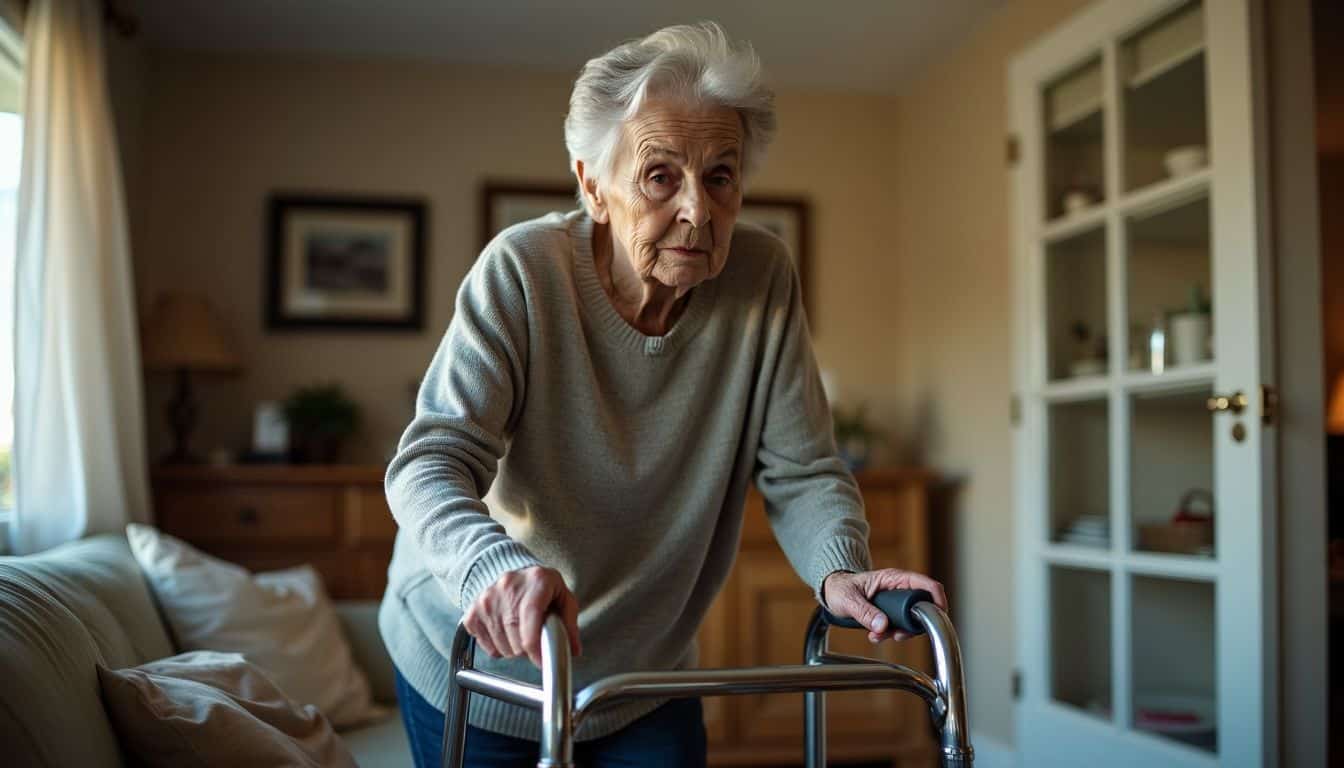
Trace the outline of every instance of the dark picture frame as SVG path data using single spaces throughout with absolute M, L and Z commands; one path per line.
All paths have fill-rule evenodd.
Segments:
M 298 193 L 273 193 L 268 199 L 268 251 L 266 269 L 266 327 L 271 330 L 362 330 L 387 331 L 423 329 L 426 237 L 426 205 L 422 199 Z
M 553 211 L 565 212 L 577 209 L 576 186 L 572 184 L 486 181 L 482 187 L 480 241 L 482 249 L 500 231 L 513 224 L 541 216 Z M 798 272 L 802 288 L 804 308 L 813 321 L 810 284 L 810 203 L 804 197 L 768 195 L 746 195 L 738 220 L 763 226 L 784 240 Z
M 567 212 L 579 208 L 576 184 L 485 181 L 481 188 L 481 214 L 479 238 L 482 249 L 501 231 L 511 225 L 543 216 L 551 212 Z

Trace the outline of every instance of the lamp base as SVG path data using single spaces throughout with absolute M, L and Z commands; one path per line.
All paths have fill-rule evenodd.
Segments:
M 165 464 L 198 464 L 203 463 L 201 458 L 191 452 L 189 447 L 190 435 L 196 425 L 197 409 L 191 390 L 189 371 L 185 368 L 179 368 L 177 390 L 167 409 L 168 420 L 174 435 L 174 448 L 160 460 Z

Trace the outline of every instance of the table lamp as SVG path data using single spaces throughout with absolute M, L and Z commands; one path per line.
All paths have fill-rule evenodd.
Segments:
M 186 293 L 169 293 L 159 297 L 145 324 L 142 335 L 142 353 L 145 366 L 150 370 L 177 372 L 177 391 L 167 409 L 169 422 L 174 434 L 174 447 L 163 459 L 164 463 L 198 463 L 199 459 L 190 452 L 189 439 L 197 418 L 197 407 L 192 395 L 190 377 L 191 372 L 230 373 L 240 371 L 241 365 L 230 342 L 204 296 Z

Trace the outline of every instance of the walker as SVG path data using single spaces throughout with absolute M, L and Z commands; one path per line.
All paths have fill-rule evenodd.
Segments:
M 599 679 L 574 695 L 572 690 L 570 646 L 563 620 L 554 614 L 547 619 L 542 632 L 542 684 L 537 686 L 473 669 L 475 640 L 460 624 L 453 641 L 442 757 L 443 768 L 462 768 L 470 692 L 542 711 L 539 768 L 573 768 L 573 732 L 586 715 L 604 705 L 627 699 L 734 695 L 763 693 L 804 692 L 806 767 L 822 768 L 826 765 L 825 691 L 893 688 L 917 694 L 928 704 L 934 729 L 939 732 L 941 768 L 972 768 L 974 754 L 969 739 L 959 643 L 951 621 L 925 590 L 894 590 L 877 593 L 872 602 L 887 615 L 890 625 L 912 635 L 927 634 L 933 647 L 937 679 L 923 672 L 869 658 L 834 654 L 826 649 L 830 626 L 864 629 L 854 619 L 839 619 L 819 607 L 809 623 L 805 640 L 804 665 L 622 673 Z

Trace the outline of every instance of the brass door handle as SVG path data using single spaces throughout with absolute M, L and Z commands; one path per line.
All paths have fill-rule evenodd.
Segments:
M 1239 391 L 1229 395 L 1218 395 L 1208 398 L 1207 403 L 1207 407 L 1210 412 L 1230 411 L 1237 415 L 1247 408 L 1249 402 L 1247 396 L 1243 393 Z

